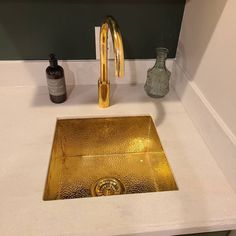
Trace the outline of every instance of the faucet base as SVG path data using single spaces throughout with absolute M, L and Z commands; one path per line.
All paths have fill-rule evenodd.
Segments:
M 98 95 L 99 107 L 104 108 L 109 107 L 110 103 L 109 105 L 110 95 L 110 83 L 108 82 L 101 82 L 99 79 L 98 84 Z

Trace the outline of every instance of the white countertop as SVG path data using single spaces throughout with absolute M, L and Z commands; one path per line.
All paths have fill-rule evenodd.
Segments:
M 0 87 L 0 107 L 1 111 L 0 134 L 0 184 L 1 188 L 0 201 L 0 235 L 84 235 L 118 235 L 145 232 L 157 232 L 161 235 L 169 235 L 195 232 L 231 229 L 236 228 L 236 195 L 220 170 L 174 92 L 170 92 L 166 98 L 157 100 L 150 98 L 144 93 L 143 85 L 116 85 L 111 88 L 112 94 L 111 98 L 112 106 L 106 109 L 100 109 L 97 105 L 97 86 L 92 85 L 88 86 L 75 86 L 66 102 L 58 105 L 49 101 L 47 87 Z M 105 197 L 50 201 L 42 201 L 55 125 L 57 117 L 86 117 L 109 116 L 144 115 L 150 114 L 156 122 L 157 130 L 176 180 L 179 190 L 162 192 L 124 195 Z

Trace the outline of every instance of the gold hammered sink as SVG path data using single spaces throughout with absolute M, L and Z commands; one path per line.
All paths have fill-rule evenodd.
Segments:
M 173 176 L 162 147 L 153 122 L 151 116 L 136 116 L 134 117 L 94 118 L 68 119 L 61 119 L 57 120 L 55 133 L 50 162 L 44 195 L 44 200 L 49 200 L 66 199 L 87 197 L 137 193 L 176 190 L 178 189 Z

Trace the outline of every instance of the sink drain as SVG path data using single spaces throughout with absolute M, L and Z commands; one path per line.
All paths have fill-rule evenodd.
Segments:
M 120 181 L 115 178 L 101 178 L 92 186 L 91 191 L 92 196 L 102 196 L 117 195 L 121 194 L 125 192 L 125 189 L 123 185 Z

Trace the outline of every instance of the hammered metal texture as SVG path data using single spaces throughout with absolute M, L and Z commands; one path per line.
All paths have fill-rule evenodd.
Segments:
M 136 116 L 133 117 L 95 118 L 79 119 L 63 119 L 57 121 L 48 174 L 44 195 L 44 200 L 68 199 L 73 198 L 92 197 L 96 183 L 101 179 L 115 179 L 119 181 L 125 189 L 121 192 L 126 194 L 174 190 L 178 189 L 162 147 L 153 122 L 151 116 Z M 110 192 L 116 192 L 115 190 Z

